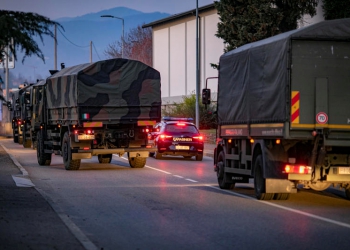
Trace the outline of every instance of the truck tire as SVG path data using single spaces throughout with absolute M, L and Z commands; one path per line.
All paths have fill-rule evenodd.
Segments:
M 273 199 L 276 200 L 288 200 L 290 196 L 290 194 L 288 193 L 275 193 Z
M 62 148 L 63 156 L 62 154 L 63 160 L 63 162 L 66 170 L 78 170 L 80 167 L 81 160 L 80 159 L 76 160 L 72 160 L 71 146 L 70 143 L 69 133 L 67 132 L 65 132 L 62 143 Z
M 255 194 L 258 200 L 270 200 L 274 197 L 274 193 L 266 193 L 266 184 L 265 179 L 263 176 L 263 166 L 262 155 L 258 155 L 255 161 L 254 168 L 254 184 Z
M 349 187 L 345 189 L 345 195 L 348 200 L 350 200 L 350 187 Z
M 203 159 L 203 154 L 197 154 L 195 158 L 196 158 L 196 161 L 202 161 Z
M 31 142 L 30 137 L 29 139 L 26 135 L 26 131 L 24 129 L 23 134 L 23 147 L 26 148 L 30 148 L 31 146 Z
M 37 148 L 37 156 L 38 164 L 42 166 L 47 166 L 51 164 L 51 156 L 53 156 L 49 153 L 45 153 L 44 150 L 44 139 L 42 135 L 42 131 L 39 131 L 37 135 L 37 141 L 38 139 Z
M 219 187 L 222 189 L 232 189 L 235 187 L 235 183 L 229 183 L 226 181 L 225 164 L 225 156 L 223 151 L 221 151 L 218 156 L 217 165 L 217 176 Z
M 19 144 L 23 144 L 23 135 L 22 133 L 21 135 L 19 130 L 18 138 L 18 142 Z
M 154 153 L 155 160 L 156 159 L 161 159 L 162 158 L 162 154 L 157 151 Z
M 129 153 L 128 155 L 129 165 L 133 168 L 143 168 L 145 166 L 146 162 L 146 157 L 129 157 Z
M 13 129 L 13 139 L 14 143 L 18 143 L 18 136 L 15 136 L 15 132 Z
M 99 163 L 110 163 L 112 158 L 112 154 L 106 154 L 104 155 L 100 154 L 99 153 L 98 158 Z

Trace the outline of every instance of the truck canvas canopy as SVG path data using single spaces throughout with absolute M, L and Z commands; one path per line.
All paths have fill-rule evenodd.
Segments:
M 244 45 L 221 56 L 220 61 L 218 95 L 218 100 L 226 100 L 224 101 L 218 101 L 218 120 L 220 125 L 229 124 L 254 123 L 287 122 L 290 109 L 290 88 L 291 82 L 290 75 L 290 71 L 293 67 L 291 60 L 291 56 L 292 42 L 296 40 L 301 41 L 338 41 L 350 42 L 350 19 L 339 19 L 337 20 L 326 21 L 288 32 L 256 42 Z M 341 58 L 350 64 L 350 55 Z
M 62 69 L 47 79 L 46 93 L 48 110 L 71 107 L 79 107 L 82 114 L 83 113 L 89 112 L 92 119 L 109 119 L 111 116 L 114 119 L 150 119 L 158 117 L 161 105 L 160 90 L 160 75 L 158 71 L 141 62 L 132 60 L 118 58 L 92 63 L 88 63 Z

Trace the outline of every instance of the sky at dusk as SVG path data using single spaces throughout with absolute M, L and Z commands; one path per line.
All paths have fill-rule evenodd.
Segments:
M 213 3 L 215 1 L 211 0 L 0 0 L 0 9 L 28 12 L 33 12 L 47 17 L 53 20 L 64 17 L 74 17 L 81 16 L 85 14 L 98 12 L 100 11 L 117 7 L 124 7 L 148 13 L 149 12 L 162 12 L 171 14 L 175 14 L 187 11 L 196 8 L 197 1 L 199 7 Z

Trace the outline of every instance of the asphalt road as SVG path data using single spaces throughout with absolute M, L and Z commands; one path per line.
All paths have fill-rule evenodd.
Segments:
M 142 169 L 131 169 L 126 159 L 114 156 L 111 164 L 99 164 L 96 157 L 82 161 L 80 171 L 66 171 L 63 166 L 61 156 L 53 156 L 51 166 L 38 166 L 36 159 L 36 151 L 24 148 L 10 140 L 2 140 L 2 143 L 27 171 L 37 190 L 48 199 L 55 210 L 66 218 L 65 223 L 80 241 L 89 241 L 91 249 L 243 249 L 348 249 L 350 228 L 350 201 L 345 199 L 343 192 L 332 188 L 322 192 L 316 192 L 309 190 L 301 190 L 286 201 L 271 201 L 267 202 L 257 201 L 254 197 L 254 190 L 252 184 L 237 184 L 234 190 L 220 190 L 217 185 L 212 158 L 207 157 L 201 162 L 176 157 L 159 160 L 148 158 L 146 167 Z

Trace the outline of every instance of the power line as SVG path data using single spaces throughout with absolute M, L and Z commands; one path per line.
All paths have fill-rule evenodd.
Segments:
M 88 47 L 91 45 L 84 46 L 78 45 L 69 40 L 63 33 L 60 29 L 59 27 L 58 29 L 61 34 L 66 40 L 72 44 L 77 47 L 84 48 Z M 92 44 L 94 48 L 95 52 L 97 55 L 99 59 L 100 61 L 101 59 L 93 42 L 92 40 Z
M 60 29 L 59 27 L 58 29 L 59 31 L 66 40 L 75 46 L 83 48 L 89 47 L 90 45 L 85 46 L 81 46 L 76 44 L 71 41 L 64 35 Z

